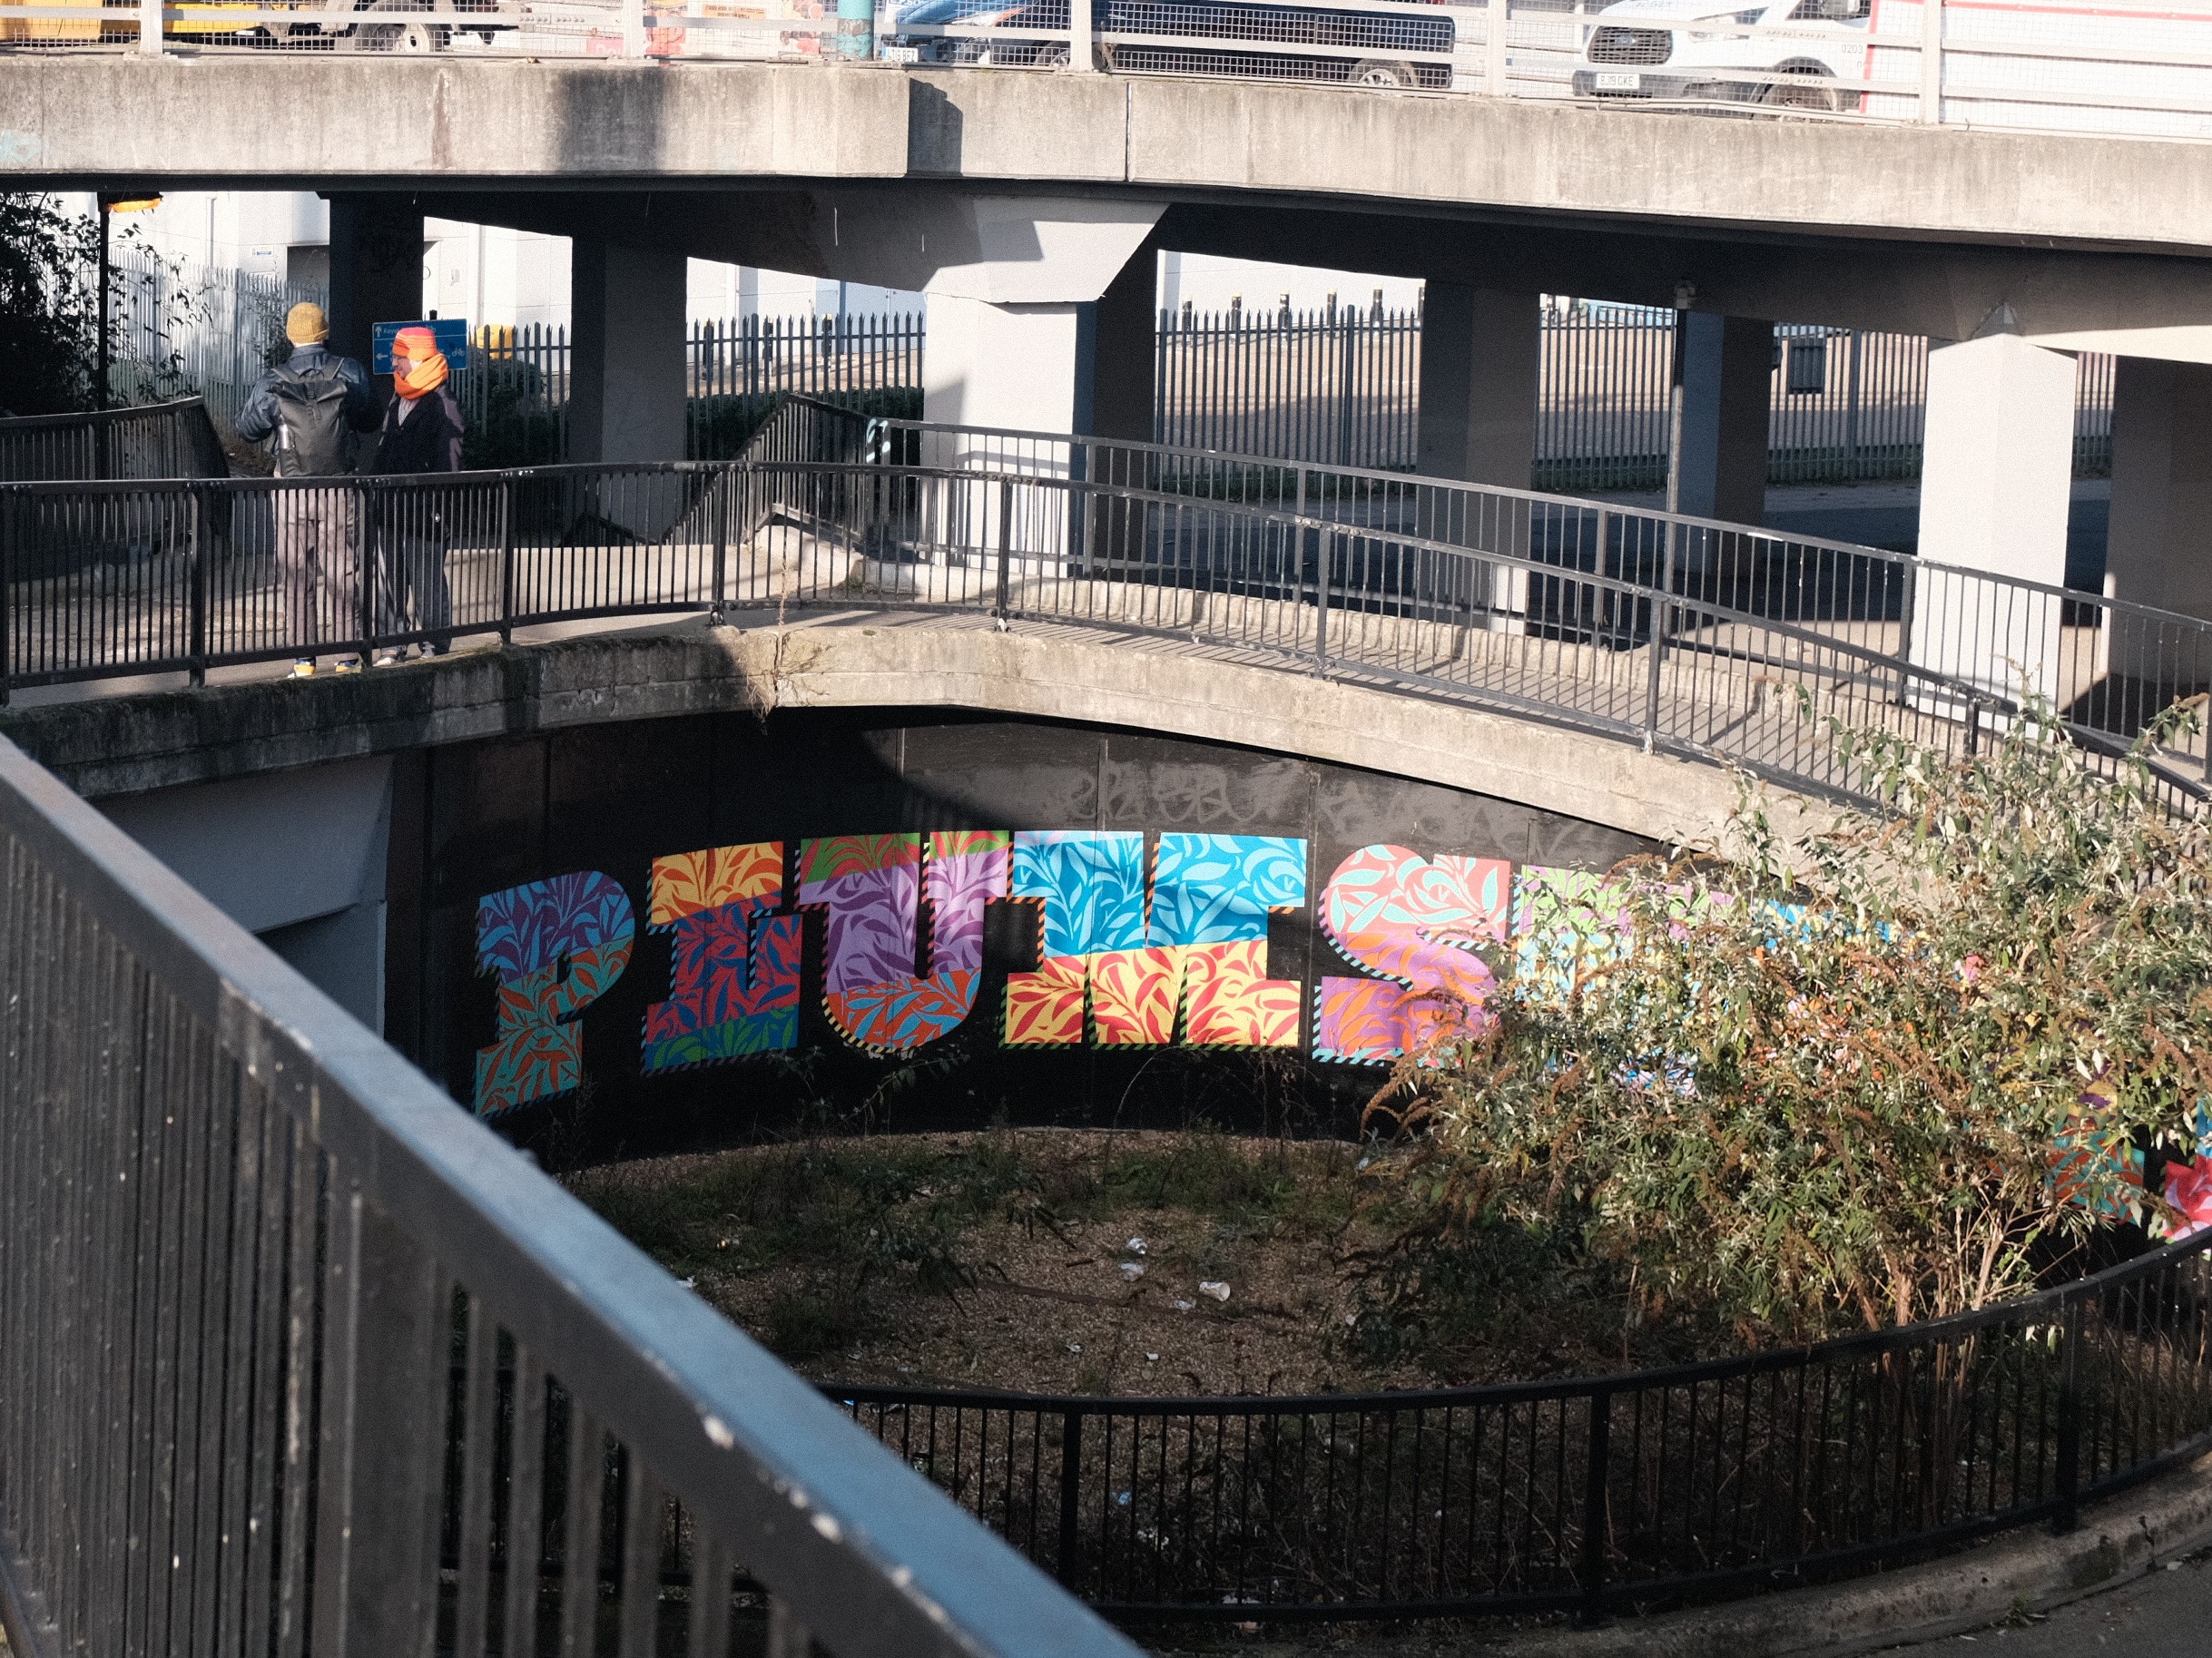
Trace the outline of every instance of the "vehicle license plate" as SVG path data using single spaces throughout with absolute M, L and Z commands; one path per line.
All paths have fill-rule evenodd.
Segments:
M 919 56 L 919 48 L 909 46 L 888 46 L 883 49 L 883 60 L 894 64 L 918 64 Z
M 1625 92 L 1640 90 L 1641 75 L 1637 73 L 1601 72 L 1596 74 L 1595 83 L 1597 90 Z

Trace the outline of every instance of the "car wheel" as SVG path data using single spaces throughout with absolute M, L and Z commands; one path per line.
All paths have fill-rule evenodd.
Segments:
M 1763 102 L 1770 107 L 1834 112 L 1842 107 L 1837 93 L 1824 83 L 1832 78 L 1826 71 L 1810 66 L 1790 65 L 1784 68 L 1781 73 L 1791 79 L 1772 83 L 1765 87 Z
M 415 55 L 442 52 L 447 46 L 451 32 L 448 25 L 429 21 L 427 17 L 408 17 L 406 21 L 359 23 L 339 43 L 342 50 Z M 432 12 L 430 0 L 376 0 L 364 10 L 373 14 Z
M 1408 64 L 1382 60 L 1369 59 L 1358 62 L 1349 77 L 1350 83 L 1362 86 L 1406 88 L 1415 84 L 1415 75 Z

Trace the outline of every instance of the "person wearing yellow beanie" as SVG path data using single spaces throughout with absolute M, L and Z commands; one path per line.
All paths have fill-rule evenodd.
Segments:
M 381 491 L 383 505 L 378 528 L 378 633 L 381 638 L 407 633 L 418 635 L 424 656 L 443 652 L 449 639 L 450 601 L 447 572 L 448 492 L 433 486 Z M 449 368 L 430 329 L 418 326 L 399 329 L 393 345 L 393 397 L 385 410 L 376 463 L 378 473 L 405 476 L 458 472 L 461 466 L 463 426 L 460 409 L 447 386 Z M 405 657 L 406 643 L 386 643 L 375 655 L 376 666 L 392 665 Z
M 250 442 L 269 442 L 280 479 L 300 480 L 339 476 L 354 470 L 358 436 L 376 429 L 377 409 L 368 372 L 359 362 L 328 350 L 329 321 L 320 305 L 302 302 L 290 308 L 284 321 L 290 356 L 261 377 L 250 394 L 234 426 L 240 437 Z M 293 673 L 301 678 L 315 672 L 326 608 L 338 637 L 351 637 L 359 629 L 361 566 L 352 491 L 303 482 L 280 486 L 274 499 L 276 552 L 283 625 L 297 656 Z M 355 657 L 339 662 L 340 672 L 360 665 Z

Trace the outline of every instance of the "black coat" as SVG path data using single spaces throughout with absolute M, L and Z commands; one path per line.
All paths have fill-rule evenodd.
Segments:
M 462 418 L 456 401 L 449 391 L 442 387 L 419 397 L 404 423 L 399 419 L 402 399 L 394 395 L 385 411 L 373 472 L 383 474 L 421 474 L 461 470 Z

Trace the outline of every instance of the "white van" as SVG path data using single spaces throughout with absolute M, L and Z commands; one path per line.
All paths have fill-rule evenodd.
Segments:
M 1575 95 L 1760 103 L 1788 108 L 1853 113 L 1859 108 L 1871 0 L 1774 0 L 1769 4 L 1730 5 L 1716 0 L 1621 0 L 1601 11 L 1571 79 Z

